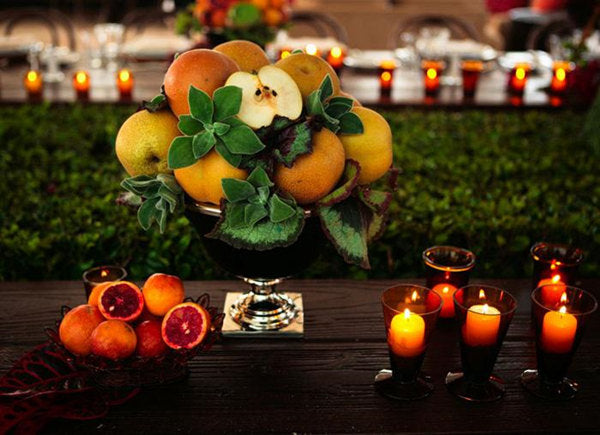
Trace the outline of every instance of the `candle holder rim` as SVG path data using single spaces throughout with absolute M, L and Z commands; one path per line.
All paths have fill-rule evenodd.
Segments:
M 568 313 L 576 317 L 582 317 L 587 316 L 591 314 L 597 310 L 598 306 L 598 302 L 595 296 L 590 292 L 575 286 L 565 286 L 565 291 L 571 289 L 583 293 L 593 301 L 593 305 L 588 311 L 576 313 L 572 312 Z M 540 286 L 534 289 L 531 294 L 530 297 L 533 303 L 545 310 L 550 311 L 558 311 L 549 307 L 538 301 L 536 297 L 538 293 L 540 293 L 542 288 L 547 287 L 551 287 L 549 284 L 544 286 Z
M 127 276 L 127 272 L 125 268 L 119 265 L 99 265 L 101 266 L 96 266 L 91 268 L 84 271 L 82 275 L 82 279 L 84 282 L 88 282 L 92 283 L 94 281 L 90 281 L 87 276 L 90 273 L 98 271 L 103 269 L 110 268 L 114 268 L 119 269 L 123 272 L 123 276 L 119 279 L 121 280 L 125 279 Z
M 530 249 L 530 254 L 534 261 L 550 264 L 552 263 L 552 260 L 547 260 L 541 257 L 536 253 L 539 249 L 547 247 L 561 248 L 567 250 L 567 251 L 571 249 L 577 254 L 573 261 L 565 261 L 561 260 L 561 265 L 569 267 L 570 266 L 575 266 L 581 263 L 583 259 L 584 255 L 583 250 L 568 244 L 557 243 L 543 242 L 536 242 Z
M 503 293 L 509 296 L 513 300 L 513 305 L 510 309 L 505 311 L 501 311 L 498 307 L 494 306 L 499 312 L 498 314 L 492 313 L 478 313 L 487 316 L 505 316 L 511 314 L 515 312 L 517 308 L 517 299 L 508 291 L 498 287 L 489 285 L 469 284 L 458 289 L 452 296 L 453 302 L 467 312 L 470 308 L 461 303 L 457 300 L 457 296 L 460 292 L 464 292 L 464 289 L 471 287 L 483 289 L 495 290 Z
M 444 60 L 440 59 L 422 59 L 420 65 L 421 69 L 424 70 L 431 68 L 434 68 L 439 70 L 440 71 L 444 71 L 446 68 L 446 63 Z
M 201 213 L 210 216 L 218 217 L 221 216 L 221 210 L 219 206 L 212 204 L 205 203 L 199 202 L 191 202 L 190 207 L 197 209 Z M 313 209 L 304 209 L 304 218 L 308 218 L 313 216 Z
M 442 310 L 443 301 L 442 297 L 437 293 L 430 289 L 424 286 L 415 284 L 408 284 L 401 283 L 388 287 L 383 291 L 380 297 L 380 300 L 383 306 L 387 307 L 387 308 L 396 313 L 400 314 L 403 312 L 389 305 L 384 299 L 384 295 L 389 291 L 394 289 L 403 287 L 407 287 L 420 290 L 425 292 L 426 296 L 429 297 L 432 293 L 437 298 L 439 303 L 435 309 L 421 313 L 418 315 L 425 316 L 434 314 Z
M 557 67 L 566 66 L 567 66 L 567 72 L 569 72 L 573 71 L 576 67 L 576 63 L 568 60 L 564 60 L 558 59 L 553 61 L 552 68 L 554 71 Z
M 425 263 L 432 268 L 444 271 L 456 272 L 460 272 L 470 270 L 474 267 L 476 260 L 476 255 L 471 251 L 467 249 L 454 246 L 450 245 L 435 245 L 424 250 L 422 254 L 422 258 Z M 444 249 L 456 251 L 460 252 L 466 255 L 469 259 L 468 263 L 464 265 L 458 266 L 443 266 L 439 264 L 434 262 L 428 255 L 429 252 L 440 249 Z

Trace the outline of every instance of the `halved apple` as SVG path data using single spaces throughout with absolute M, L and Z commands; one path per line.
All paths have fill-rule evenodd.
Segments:
M 293 120 L 297 119 L 301 114 L 303 101 L 299 88 L 289 74 L 277 67 L 268 65 L 261 68 L 256 75 L 248 72 L 235 72 L 228 79 L 225 85 L 239 86 L 242 90 L 242 103 L 237 117 L 253 129 L 257 129 L 272 124 L 273 118 L 277 115 Z

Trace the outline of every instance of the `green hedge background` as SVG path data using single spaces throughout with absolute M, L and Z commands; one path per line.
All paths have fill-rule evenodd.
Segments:
M 454 244 L 472 249 L 478 256 L 475 275 L 485 277 L 528 277 L 532 269 L 527 250 L 534 242 L 542 240 L 572 243 L 585 249 L 587 255 L 580 273 L 585 276 L 600 276 L 600 161 L 581 134 L 586 113 L 566 111 L 456 111 L 410 110 L 384 114 L 393 128 L 395 163 L 401 168 L 400 187 L 392 206 L 390 225 L 384 237 L 371 248 L 372 271 L 365 271 L 345 265 L 337 255 L 327 252 L 303 277 L 397 277 L 422 275 L 421 251 L 432 244 Z M 126 265 L 132 277 L 139 280 L 156 271 L 175 273 L 186 279 L 226 278 L 203 254 L 200 240 L 183 216 L 171 220 L 166 234 L 161 236 L 155 228 L 146 234 L 138 225 L 134 212 L 115 203 L 123 173 L 114 153 L 114 138 L 122 121 L 134 111 L 134 107 L 25 105 L 0 107 L 0 280 L 79 279 L 83 270 L 97 264 L 118 263 Z

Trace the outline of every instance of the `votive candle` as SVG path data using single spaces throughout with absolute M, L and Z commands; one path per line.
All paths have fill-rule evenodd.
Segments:
M 570 352 L 573 346 L 577 329 L 577 320 L 575 316 L 567 312 L 566 306 L 562 306 L 558 311 L 550 311 L 545 314 L 543 319 L 540 340 L 541 345 L 543 350 L 549 353 L 560 354 L 564 354 Z
M 524 63 L 520 63 L 515 65 L 511 71 L 509 81 L 509 89 L 511 93 L 518 94 L 523 94 L 527 81 L 528 76 L 531 68 L 530 68 L 529 64 Z
M 134 79 L 132 74 L 130 70 L 126 69 L 120 69 L 117 74 L 117 86 L 121 97 L 130 97 L 132 93 L 134 83 Z
M 403 313 L 397 314 L 392 319 L 388 333 L 388 343 L 393 353 L 398 356 L 407 357 L 412 357 L 417 356 L 423 353 L 425 349 L 425 323 L 422 317 L 418 314 L 411 312 L 407 307 Z
M 568 76 L 571 71 L 572 67 L 570 62 L 566 61 L 555 61 L 553 64 L 553 74 L 551 84 L 551 89 L 552 93 L 556 94 L 560 94 L 565 92 L 567 88 L 568 80 Z
M 451 284 L 446 283 L 442 283 L 433 287 L 432 289 L 435 293 L 439 294 L 442 298 L 443 303 L 440 314 L 440 318 L 450 318 L 454 317 L 455 313 L 454 307 L 453 296 L 457 289 L 456 287 Z
M 89 93 L 90 85 L 90 78 L 89 74 L 85 71 L 77 71 L 73 76 L 73 87 L 79 97 L 87 97 Z
M 491 346 L 496 343 L 501 320 L 500 311 L 496 308 L 487 304 L 472 305 L 468 310 L 465 325 L 465 332 L 463 336 L 465 343 L 470 346 Z
M 41 72 L 34 70 L 30 70 L 25 74 L 24 81 L 24 86 L 27 92 L 30 97 L 34 97 L 41 96 L 43 89 L 43 80 Z

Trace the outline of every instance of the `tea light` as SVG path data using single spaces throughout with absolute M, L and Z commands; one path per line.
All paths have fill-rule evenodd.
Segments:
M 439 61 L 422 61 L 422 67 L 424 74 L 424 83 L 426 95 L 430 96 L 434 96 L 438 94 L 440 87 L 440 74 L 443 68 L 443 63 Z
M 558 273 L 554 275 L 553 274 L 552 278 L 543 279 L 538 283 L 538 287 L 542 287 L 541 294 L 542 299 L 544 303 L 550 306 L 553 306 L 560 302 L 561 298 L 566 290 L 566 284 L 561 281 L 561 277 Z
M 453 296 L 457 289 L 456 287 L 451 284 L 445 283 L 436 285 L 431 289 L 441 296 L 443 303 L 440 315 L 441 318 L 452 318 L 455 314 Z
M 343 66 L 344 52 L 342 48 L 338 46 L 335 46 L 331 48 L 327 57 L 327 61 L 338 74 Z
M 279 59 L 284 59 L 290 56 L 292 52 L 292 50 L 288 48 L 283 48 L 285 49 L 281 49 L 279 53 Z
M 565 92 L 567 88 L 567 83 L 568 76 L 572 69 L 571 63 L 566 61 L 555 61 L 553 64 L 553 75 L 551 83 L 551 89 L 552 93 L 556 94 L 560 94 Z
M 117 74 L 117 86 L 121 97 L 126 98 L 131 97 L 134 81 L 132 73 L 127 69 L 120 69 Z
M 533 288 L 545 286 L 539 294 L 549 306 L 554 307 L 559 300 L 564 290 L 564 286 L 571 286 L 576 283 L 578 267 L 583 259 L 583 253 L 581 249 L 567 245 L 544 242 L 539 242 L 532 246 L 530 253 L 534 263 L 534 267 L 532 283 Z M 546 297 L 550 297 L 547 301 Z
M 479 60 L 464 60 L 461 64 L 463 83 L 463 96 L 466 98 L 472 98 L 475 94 L 476 89 L 478 81 L 480 74 L 483 69 L 483 62 Z
M 558 311 L 550 311 L 545 314 L 543 319 L 540 340 L 541 345 L 543 350 L 549 353 L 562 354 L 570 352 L 573 346 L 577 329 L 577 320 L 575 316 L 567 312 L 567 308 L 563 305 Z
M 83 280 L 84 286 L 87 298 L 91 292 L 96 286 L 105 282 L 120 281 L 126 278 L 127 274 L 126 270 L 119 266 L 100 266 L 84 271 Z
M 491 346 L 496 343 L 500 326 L 501 312 L 496 308 L 485 303 L 483 304 L 473 305 L 468 309 L 466 318 L 465 329 L 463 337 L 466 344 L 470 346 Z M 480 290 L 480 299 L 485 301 L 485 294 L 483 290 Z
M 320 56 L 320 52 L 316 45 L 314 44 L 307 44 L 305 48 L 305 52 L 310 55 L 317 56 L 321 57 Z
M 73 86 L 79 98 L 84 98 L 88 96 L 90 87 L 90 78 L 89 74 L 85 71 L 77 71 L 73 77 Z
M 396 355 L 404 357 L 412 357 L 420 355 L 424 352 L 425 344 L 425 323 L 422 317 L 406 308 L 403 313 L 398 314 L 394 316 L 391 322 L 388 334 L 388 343 L 392 352 Z
M 511 71 L 509 79 L 509 92 L 516 94 L 522 94 L 524 91 L 529 73 L 531 68 L 529 64 L 524 63 L 520 63 L 515 65 Z
M 379 67 L 380 75 L 380 90 L 384 93 L 390 94 L 393 83 L 393 78 L 394 72 L 396 68 L 396 64 L 394 60 L 388 59 L 381 62 Z
M 38 97 L 42 95 L 43 89 L 43 80 L 41 72 L 34 70 L 30 70 L 25 74 L 24 81 L 24 86 L 27 92 L 29 97 Z

